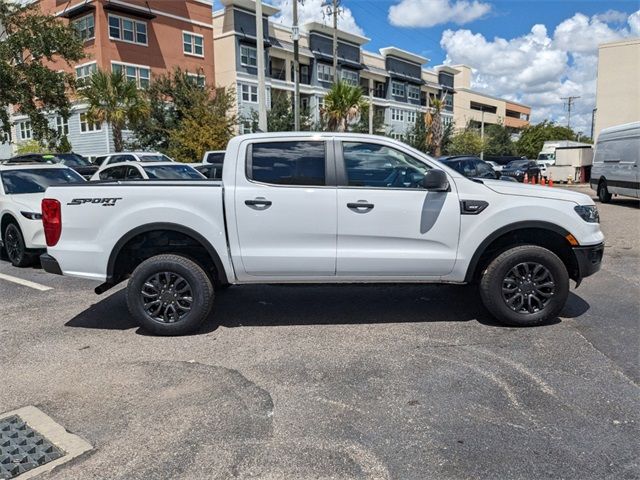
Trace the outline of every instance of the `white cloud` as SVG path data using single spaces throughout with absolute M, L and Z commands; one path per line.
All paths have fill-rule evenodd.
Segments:
M 591 112 L 595 105 L 597 61 L 597 48 L 599 44 L 640 34 L 640 10 L 623 18 L 620 12 L 610 11 L 590 17 L 578 13 L 560 23 L 551 36 L 544 25 L 534 25 L 528 34 L 510 39 L 498 38 L 488 39 L 482 35 L 466 29 L 447 30 L 442 34 L 441 45 L 446 54 L 446 64 L 469 64 L 473 69 L 473 88 L 495 95 L 524 103 L 532 107 L 532 121 L 536 122 L 548 118 L 561 123 L 566 123 L 566 113 L 561 97 L 580 96 L 572 108 L 571 124 L 574 129 L 589 134 L 591 123 Z
M 489 13 L 492 5 L 476 0 L 471 1 L 463 0 L 401 0 L 399 4 L 393 5 L 389 8 L 388 19 L 392 25 L 402 27 L 430 27 L 451 22 L 460 25 L 466 24 L 482 17 Z
M 326 15 L 326 8 L 323 7 L 324 0 L 306 0 L 298 3 L 298 22 L 300 26 L 308 22 L 315 21 L 332 25 L 332 18 Z M 345 31 L 359 35 L 364 35 L 362 28 L 357 24 L 351 10 L 343 6 L 338 17 L 338 28 Z M 277 22 L 288 26 L 292 25 L 292 0 L 273 0 L 272 5 L 282 10 L 273 20 Z

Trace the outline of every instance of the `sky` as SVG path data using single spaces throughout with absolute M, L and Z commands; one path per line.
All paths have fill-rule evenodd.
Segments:
M 590 135 L 592 110 L 595 106 L 595 99 L 598 44 L 630 37 L 640 37 L 640 0 L 610 1 L 558 0 L 342 0 L 339 28 L 366 36 L 372 40 L 363 47 L 371 52 L 390 45 L 417 53 L 430 59 L 427 68 L 442 64 L 467 64 L 473 68 L 472 87 L 477 90 L 532 106 L 532 119 L 534 123 L 547 119 L 567 124 L 567 112 L 561 97 L 579 96 L 572 109 L 571 126 L 577 131 Z M 299 3 L 299 23 L 315 20 L 331 24 L 322 6 L 325 0 L 305 0 Z M 291 24 L 292 0 L 264 0 L 282 10 L 273 20 L 285 24 Z

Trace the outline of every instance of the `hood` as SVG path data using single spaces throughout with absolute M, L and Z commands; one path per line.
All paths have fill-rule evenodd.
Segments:
M 593 205 L 594 203 L 591 197 L 587 195 L 569 190 L 544 186 L 526 184 L 514 182 L 509 182 L 498 180 L 482 180 L 487 187 L 500 194 L 509 195 L 514 195 L 559 200 L 573 202 L 579 205 Z
M 44 197 L 44 193 L 35 193 L 31 194 L 15 194 L 11 196 L 11 200 L 13 201 L 20 211 L 25 211 L 37 213 L 41 213 L 41 202 Z

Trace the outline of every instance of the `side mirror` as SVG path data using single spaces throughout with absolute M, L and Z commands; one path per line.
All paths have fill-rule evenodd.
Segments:
M 437 169 L 429 169 L 425 174 L 422 183 L 423 188 L 430 191 L 444 192 L 449 190 L 449 183 L 448 178 L 445 172 L 441 170 Z

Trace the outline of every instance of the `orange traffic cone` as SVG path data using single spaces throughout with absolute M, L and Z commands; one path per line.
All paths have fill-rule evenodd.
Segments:
M 526 172 L 523 179 L 523 183 L 529 183 L 528 175 Z
M 553 187 L 554 186 L 553 181 L 551 174 L 549 176 L 548 186 L 551 187 Z
M 547 185 L 546 184 L 545 178 L 543 177 L 541 177 L 540 185 L 543 186 Z

